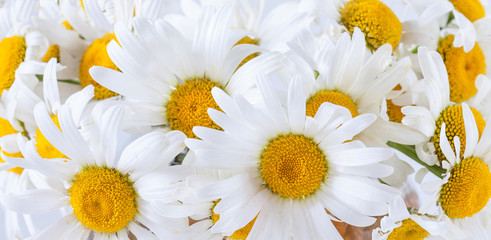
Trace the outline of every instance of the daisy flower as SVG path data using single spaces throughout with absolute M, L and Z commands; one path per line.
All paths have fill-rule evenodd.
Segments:
M 134 16 L 135 6 L 135 2 L 128 0 L 122 1 L 108 1 L 86 0 L 82 1 L 74 0 L 62 1 L 60 7 L 63 15 L 73 29 L 85 39 L 85 43 L 88 48 L 84 48 L 83 54 L 79 63 L 78 77 L 82 86 L 94 85 L 95 89 L 95 98 L 100 100 L 116 96 L 117 94 L 99 85 L 89 74 L 89 70 L 93 65 L 102 66 L 116 70 L 119 70 L 109 57 L 106 50 L 108 43 L 116 39 L 114 32 L 114 24 L 119 21 L 128 28 L 131 28 L 131 20 Z M 76 48 L 77 42 L 70 42 L 70 48 Z M 66 31 L 62 31 L 59 33 L 54 33 L 53 38 Z
M 201 127 L 195 127 L 194 132 L 200 139 L 186 139 L 186 145 L 197 155 L 193 166 L 217 169 L 227 169 L 233 171 L 233 176 L 198 189 L 196 193 L 199 198 L 210 201 L 220 201 L 212 208 L 214 224 L 210 231 L 228 236 L 247 225 L 252 227 L 246 235 L 248 239 L 263 239 L 273 237 L 279 239 L 297 238 L 314 239 L 342 239 L 331 221 L 342 221 L 355 226 L 369 226 L 377 220 L 373 216 L 379 216 L 388 212 L 385 206 L 398 191 L 379 182 L 376 178 L 392 174 L 392 168 L 378 162 L 389 159 L 393 154 L 392 150 L 385 148 L 368 148 L 359 140 L 349 141 L 375 121 L 376 117 L 372 114 L 365 114 L 352 118 L 348 109 L 327 103 L 323 104 L 314 118 L 306 115 L 305 96 L 302 83 L 299 79 L 293 80 L 288 90 L 287 106 L 281 104 L 279 93 L 263 75 L 259 75 L 258 87 L 266 104 L 256 107 L 252 106 L 239 95 L 232 98 L 218 88 L 213 89 L 213 95 L 222 112 L 214 109 L 209 109 L 208 114 L 224 131 Z
M 4 6 L 0 9 L 0 17 L 2 24 L 0 24 L 0 61 L 3 63 L 0 68 L 0 90 L 9 89 L 15 80 L 16 74 L 27 71 L 22 69 L 23 65 L 27 64 L 31 61 L 41 61 L 47 52 L 49 44 L 46 38 L 38 31 L 34 28 L 31 22 L 31 18 L 37 14 L 37 10 L 36 1 L 32 0 L 26 1 L 7 1 Z
M 323 16 L 333 19 L 341 25 L 348 31 L 353 34 L 355 28 L 360 28 L 366 37 L 366 44 L 369 49 L 373 51 L 385 44 L 389 42 L 393 49 L 396 49 L 401 39 L 402 33 L 402 27 L 401 22 L 391 8 L 386 5 L 383 1 L 377 0 L 332 0 L 328 1 L 314 0 L 302 0 L 301 4 L 312 20 L 317 22 L 319 18 Z
M 38 155 L 33 141 L 28 142 L 22 152 L 26 157 L 24 165 L 41 172 L 50 178 L 53 188 L 34 189 L 1 195 L 1 201 L 7 208 L 28 214 L 37 214 L 68 207 L 66 215 L 33 237 L 37 239 L 84 239 L 91 235 L 96 239 L 128 239 L 130 233 L 139 239 L 176 239 L 176 235 L 187 223 L 187 219 L 168 219 L 155 214 L 152 209 L 151 200 L 155 198 L 175 181 L 171 173 L 177 169 L 166 167 L 170 160 L 183 150 L 185 135 L 178 131 L 150 133 L 134 141 L 121 152 L 117 151 L 119 125 L 124 110 L 120 107 L 114 107 L 101 114 L 97 106 L 93 115 L 97 130 L 91 131 L 87 141 L 83 138 L 73 119 L 69 103 L 59 107 L 60 128 L 53 123 L 44 103 L 39 103 L 35 109 L 35 116 L 41 130 L 48 140 L 68 158 L 44 159 Z M 168 178 L 156 178 L 162 175 Z M 156 183 L 155 179 L 164 180 Z
M 38 16 L 33 16 L 33 23 L 38 31 L 42 33 L 47 39 L 50 45 L 45 56 L 40 60 L 43 62 L 48 62 L 52 57 L 56 58 L 61 65 L 66 68 L 59 68 L 58 76 L 64 79 L 77 79 L 80 62 L 80 60 L 87 46 L 87 44 L 73 28 L 63 15 L 60 7 L 56 1 L 48 0 L 41 0 L 39 3 L 39 12 Z M 42 74 L 46 64 L 39 63 L 33 63 L 29 70 L 33 74 Z
M 329 102 L 348 108 L 353 117 L 363 113 L 374 113 L 379 114 L 381 110 L 381 104 L 385 102 L 386 96 L 401 83 L 401 79 L 410 77 L 410 61 L 407 57 L 395 62 L 391 56 L 392 51 L 390 45 L 384 45 L 371 54 L 366 47 L 363 33 L 356 27 L 352 37 L 347 33 L 343 33 L 339 39 L 335 40 L 335 44 L 331 44 L 327 41 L 316 52 L 314 56 L 307 57 L 310 67 L 302 60 L 309 54 L 301 53 L 302 59 L 294 56 L 290 57 L 296 67 L 294 71 L 306 74 L 304 83 L 307 96 L 307 115 L 313 117 L 322 103 Z M 414 130 L 401 128 L 394 123 L 378 119 L 375 124 L 358 136 L 365 144 L 376 145 L 384 145 L 388 140 L 413 144 L 418 143 L 422 140 L 422 136 Z M 300 43 L 290 42 L 294 49 L 300 49 Z M 385 134 L 374 134 L 371 130 L 380 132 L 383 128 Z M 393 132 L 394 128 L 400 132 Z
M 436 216 L 426 215 L 417 213 L 413 208 L 409 210 L 401 197 L 397 196 L 393 200 L 389 207 L 389 214 L 381 219 L 381 226 L 373 230 L 372 235 L 372 240 L 402 240 L 406 239 L 419 240 L 427 239 L 428 240 L 448 239 L 444 238 L 449 230 L 449 223 L 442 221 Z
M 464 3 L 461 1 L 453 1 L 439 0 L 441 1 L 423 2 L 418 2 L 418 4 L 411 4 L 410 8 L 419 9 L 420 14 L 415 20 L 408 23 L 409 30 L 406 34 L 406 37 L 416 44 L 411 46 L 413 53 L 416 45 L 423 45 L 427 47 L 431 50 L 436 50 L 441 54 L 448 72 L 448 79 L 450 82 L 450 97 L 451 101 L 458 103 L 465 101 L 475 95 L 478 90 L 475 82 L 478 75 L 489 73 L 489 67 L 486 63 L 491 59 L 488 53 L 489 37 L 491 31 L 484 28 L 476 31 L 477 24 L 482 25 L 490 25 L 482 22 L 489 18 L 482 18 L 474 23 L 464 15 L 471 10 L 477 14 L 479 8 L 484 12 L 483 7 L 479 0 L 475 0 Z M 417 29 L 420 28 L 428 29 L 427 34 L 431 34 L 431 40 L 423 42 L 417 40 L 422 40 L 422 34 L 410 29 Z M 462 9 L 463 4 L 468 7 Z
M 133 128 L 147 129 L 151 126 L 164 126 L 171 129 L 182 131 L 189 137 L 196 137 L 191 129 L 195 126 L 205 126 L 220 129 L 207 115 L 206 108 L 218 108 L 211 94 L 211 89 L 216 86 L 230 93 L 239 94 L 244 93 L 255 85 L 255 81 L 251 79 L 251 74 L 256 68 L 275 65 L 275 61 L 262 66 L 253 59 L 237 70 L 238 65 L 248 56 L 257 50 L 256 46 L 249 44 L 233 45 L 246 35 L 239 29 L 230 30 L 231 8 L 222 8 L 217 11 L 210 7 L 205 10 L 193 39 L 187 39 L 175 28 L 164 20 L 158 20 L 154 25 L 142 19 L 135 19 L 134 23 L 136 36 L 122 25 L 116 25 L 116 35 L 121 46 L 114 42 L 108 44 L 108 53 L 122 72 L 115 71 L 100 67 L 92 67 L 90 72 L 94 79 L 107 88 L 125 97 L 125 104 L 132 109 L 128 116 L 127 124 L 133 124 Z
M 430 165 L 440 164 L 445 159 L 441 148 L 440 135 L 440 130 L 443 123 L 445 123 L 447 128 L 448 140 L 452 144 L 457 135 L 463 143 L 465 143 L 466 134 L 462 120 L 462 105 L 451 103 L 448 76 L 441 57 L 437 52 L 431 52 L 421 46 L 418 50 L 419 63 L 424 77 L 423 82 L 425 96 L 427 100 L 426 104 L 415 106 L 405 106 L 401 110 L 405 116 L 402 120 L 403 124 L 417 129 L 425 136 L 426 140 L 416 144 L 416 151 L 419 158 L 424 162 Z M 485 124 L 484 119 L 479 110 L 481 109 L 471 108 L 477 123 L 480 134 L 484 128 Z M 465 144 L 461 144 L 460 153 L 465 152 Z
M 29 138 L 35 140 L 38 153 L 44 158 L 61 158 L 65 156 L 52 145 L 44 136 L 35 123 L 32 111 L 36 104 L 44 101 L 50 116 L 55 124 L 59 125 L 58 118 L 58 110 L 61 105 L 60 93 L 66 95 L 65 90 L 73 91 L 73 89 L 64 89 L 60 92 L 57 80 L 56 63 L 56 59 L 52 58 L 47 64 L 43 76 L 42 92 L 43 98 L 38 97 L 40 96 L 35 92 L 36 87 L 28 87 L 22 84 L 14 94 L 18 104 L 16 111 L 22 114 L 19 118 L 27 132 L 23 133 Z M 66 99 L 66 103 L 72 105 L 72 110 L 75 122 L 79 127 L 82 116 L 87 104 L 94 96 L 94 86 L 87 86 L 87 87 L 71 95 Z M 23 76 L 22 80 L 27 79 L 27 76 Z
M 463 123 L 465 128 L 466 137 L 462 139 L 457 136 L 453 139 L 453 143 L 447 140 L 447 133 L 453 130 L 443 122 L 439 136 L 444 159 L 442 165 L 446 171 L 444 179 L 425 181 L 422 184 L 423 189 L 428 193 L 432 194 L 432 198 L 419 210 L 423 212 L 430 211 L 432 206 L 436 206 L 439 214 L 447 217 L 466 234 L 474 239 L 486 239 L 490 238 L 488 222 L 491 215 L 489 204 L 491 195 L 491 173 L 489 168 L 490 158 L 489 150 L 491 146 L 490 137 L 491 132 L 489 127 L 485 127 L 481 137 L 480 131 L 472 110 L 467 104 L 463 103 L 462 106 Z M 462 148 L 460 145 L 465 145 L 464 152 L 460 152 Z

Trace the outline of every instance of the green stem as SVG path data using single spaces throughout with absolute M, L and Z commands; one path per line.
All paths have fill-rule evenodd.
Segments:
M 77 85 L 81 85 L 82 84 L 78 81 L 70 79 L 59 79 L 56 81 L 61 82 Z M 43 75 L 39 74 L 36 74 L 36 76 L 38 79 L 38 80 L 42 82 L 43 80 Z
M 58 82 L 62 82 L 71 84 L 80 85 L 81 85 L 81 83 L 77 81 L 69 79 L 58 79 Z
M 388 143 L 387 141 L 387 145 L 401 152 L 418 163 L 426 168 L 435 175 L 440 178 L 443 179 L 446 172 L 445 170 L 440 167 L 436 165 L 431 166 L 419 159 L 419 158 L 416 153 L 415 146 L 413 145 L 404 145 L 389 141 Z

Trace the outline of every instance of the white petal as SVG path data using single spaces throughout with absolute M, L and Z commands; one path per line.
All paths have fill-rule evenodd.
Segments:
M 469 107 L 466 103 L 462 103 L 463 116 L 464 120 L 465 134 L 466 145 L 465 147 L 464 158 L 469 157 L 473 154 L 479 139 L 479 135 L 477 126 L 476 121 L 472 112 Z
M 45 213 L 54 210 L 58 209 L 64 206 L 65 202 L 65 196 L 60 192 L 48 189 L 38 189 L 34 190 L 29 190 L 22 192 L 18 192 L 0 195 L 0 201 L 8 208 L 15 211 L 30 214 L 34 214 Z M 37 201 L 33 201 L 34 198 Z
M 288 92 L 288 115 L 290 126 L 292 133 L 300 133 L 304 129 L 305 123 L 306 103 L 306 98 L 303 87 L 301 79 L 300 80 L 298 75 L 292 81 L 289 87 Z
M 359 148 L 361 149 L 356 149 L 336 151 L 332 151 L 327 153 L 327 157 L 328 161 L 338 165 L 345 166 L 360 166 L 368 164 L 377 163 L 388 159 L 394 155 L 394 153 L 391 149 L 387 148 Z

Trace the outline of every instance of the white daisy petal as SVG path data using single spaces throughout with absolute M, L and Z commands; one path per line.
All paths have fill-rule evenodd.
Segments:
M 465 146 L 464 158 L 469 157 L 470 157 L 475 150 L 477 144 L 479 139 L 479 135 L 477 126 L 476 121 L 472 112 L 469 107 L 466 103 L 462 103 L 462 108 L 464 121 L 466 145 Z
M 395 153 L 391 149 L 385 148 L 362 148 L 360 149 L 356 149 L 335 151 L 331 151 L 327 153 L 326 152 L 328 161 L 341 166 L 358 166 L 368 164 L 376 163 L 390 158 Z
M 60 99 L 56 75 L 56 59 L 50 59 L 44 72 L 43 81 L 43 90 L 46 106 L 47 106 L 49 111 L 56 114 L 57 111 L 60 106 Z
M 5 194 L 0 194 L 0 200 L 3 204 L 3 205 L 12 210 L 29 214 L 34 214 L 45 213 L 59 208 L 64 206 L 66 202 L 65 203 L 64 195 L 59 192 L 53 190 L 47 189 L 37 189 L 35 190 L 29 190 L 24 192 L 20 192 Z M 32 199 L 36 199 L 36 201 L 32 201 Z

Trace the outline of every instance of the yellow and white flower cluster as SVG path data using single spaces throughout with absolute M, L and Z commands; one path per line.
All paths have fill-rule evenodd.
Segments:
M 486 0 L 288 0 L 3 0 L 0 6 L 0 239 L 204 239 L 262 240 L 267 239 L 415 239 L 491 239 L 491 127 L 486 124 L 491 115 L 491 59 L 491 11 Z

